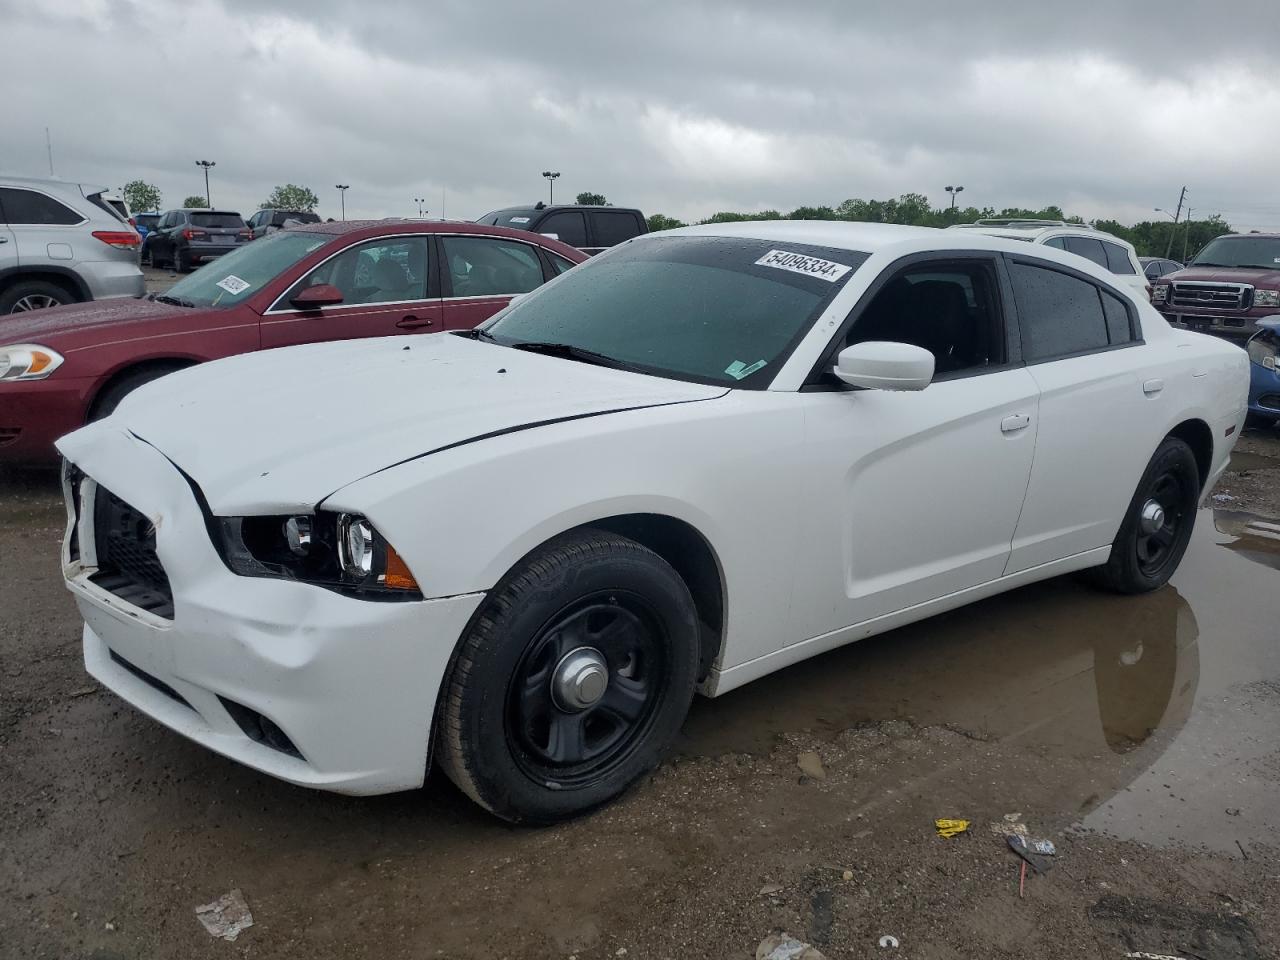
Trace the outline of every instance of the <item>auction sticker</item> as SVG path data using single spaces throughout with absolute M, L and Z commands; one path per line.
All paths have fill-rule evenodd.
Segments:
M 513 224 L 526 224 L 530 222 L 530 217 L 512 217 L 509 222 Z
M 249 288 L 250 284 L 242 279 L 234 275 L 229 275 L 215 284 L 231 294 L 235 295 Z
M 748 365 L 742 361 L 736 360 L 726 368 L 724 372 L 735 379 L 740 380 L 759 370 L 766 366 L 766 360 L 760 360 Z
M 793 252 L 774 249 L 755 261 L 756 265 L 765 266 L 785 270 L 831 282 L 837 281 L 852 269 L 851 266 Z

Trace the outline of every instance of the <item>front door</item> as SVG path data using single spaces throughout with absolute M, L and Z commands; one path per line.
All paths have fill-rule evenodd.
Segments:
M 395 235 L 352 245 L 321 263 L 277 301 L 261 320 L 263 349 L 304 343 L 423 332 L 440 332 L 443 328 L 443 309 L 430 284 L 430 241 L 427 235 Z M 290 300 L 309 285 L 330 284 L 343 293 L 343 303 L 314 310 L 297 310 Z
M 1036 444 L 1038 388 L 1032 376 L 1016 361 L 1016 344 L 1006 336 L 1006 307 L 997 262 L 990 255 L 913 263 L 888 280 L 861 312 L 844 344 L 873 340 L 910 342 L 935 353 L 935 381 L 922 391 L 841 390 L 806 393 L 806 443 L 811 481 L 805 500 L 805 543 L 814 554 L 797 575 L 795 615 L 805 637 L 820 636 L 999 578 L 1004 571 L 1031 469 Z
M 544 282 L 542 263 L 534 246 L 520 241 L 483 236 L 441 236 L 444 327 L 448 330 L 465 330 L 482 323 L 507 305 L 513 296 L 533 291 Z

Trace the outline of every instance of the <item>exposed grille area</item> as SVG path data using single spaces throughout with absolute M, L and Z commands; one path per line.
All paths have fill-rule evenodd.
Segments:
M 173 600 L 170 584 L 156 553 L 155 529 L 146 516 L 99 485 L 94 502 L 94 541 L 97 557 L 97 571 L 91 578 L 92 582 L 142 610 L 167 619 L 173 619 Z
M 1173 283 L 1170 300 L 1172 305 L 1181 307 L 1204 308 L 1241 309 L 1250 305 L 1252 297 L 1252 287 L 1244 284 L 1225 283 L 1185 282 Z
M 136 666 L 117 654 L 113 649 L 108 652 L 111 659 L 133 675 L 153 688 L 189 709 L 194 709 L 174 688 Z

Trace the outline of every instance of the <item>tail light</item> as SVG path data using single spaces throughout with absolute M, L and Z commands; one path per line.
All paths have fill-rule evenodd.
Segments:
M 248 229 L 243 230 L 239 231 L 239 236 L 241 239 L 248 240 L 252 239 L 252 231 Z
M 204 238 L 207 233 L 203 230 L 198 230 L 187 228 L 182 231 L 183 239 L 190 240 L 197 238 Z
M 136 231 L 94 231 L 91 236 L 110 246 L 125 249 L 134 249 L 140 245 L 141 239 Z

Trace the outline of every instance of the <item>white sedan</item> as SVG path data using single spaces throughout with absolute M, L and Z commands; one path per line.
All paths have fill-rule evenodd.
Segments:
M 136 391 L 108 418 L 62 438 L 69 520 L 62 557 L 67 582 L 84 616 L 84 655 L 89 673 L 142 711 L 221 754 L 293 783 L 360 795 L 419 787 L 433 759 L 476 801 L 507 820 L 549 823 L 607 802 L 661 760 L 697 691 L 714 697 L 811 655 L 1041 579 L 1089 568 L 1100 585 L 1129 594 L 1160 588 L 1181 561 L 1201 501 L 1223 469 L 1245 416 L 1249 361 L 1239 348 L 1177 329 L 1104 270 L 1066 252 L 958 231 L 846 223 L 756 222 L 682 229 L 638 238 L 573 269 L 470 332 L 318 344 L 202 364 Z

